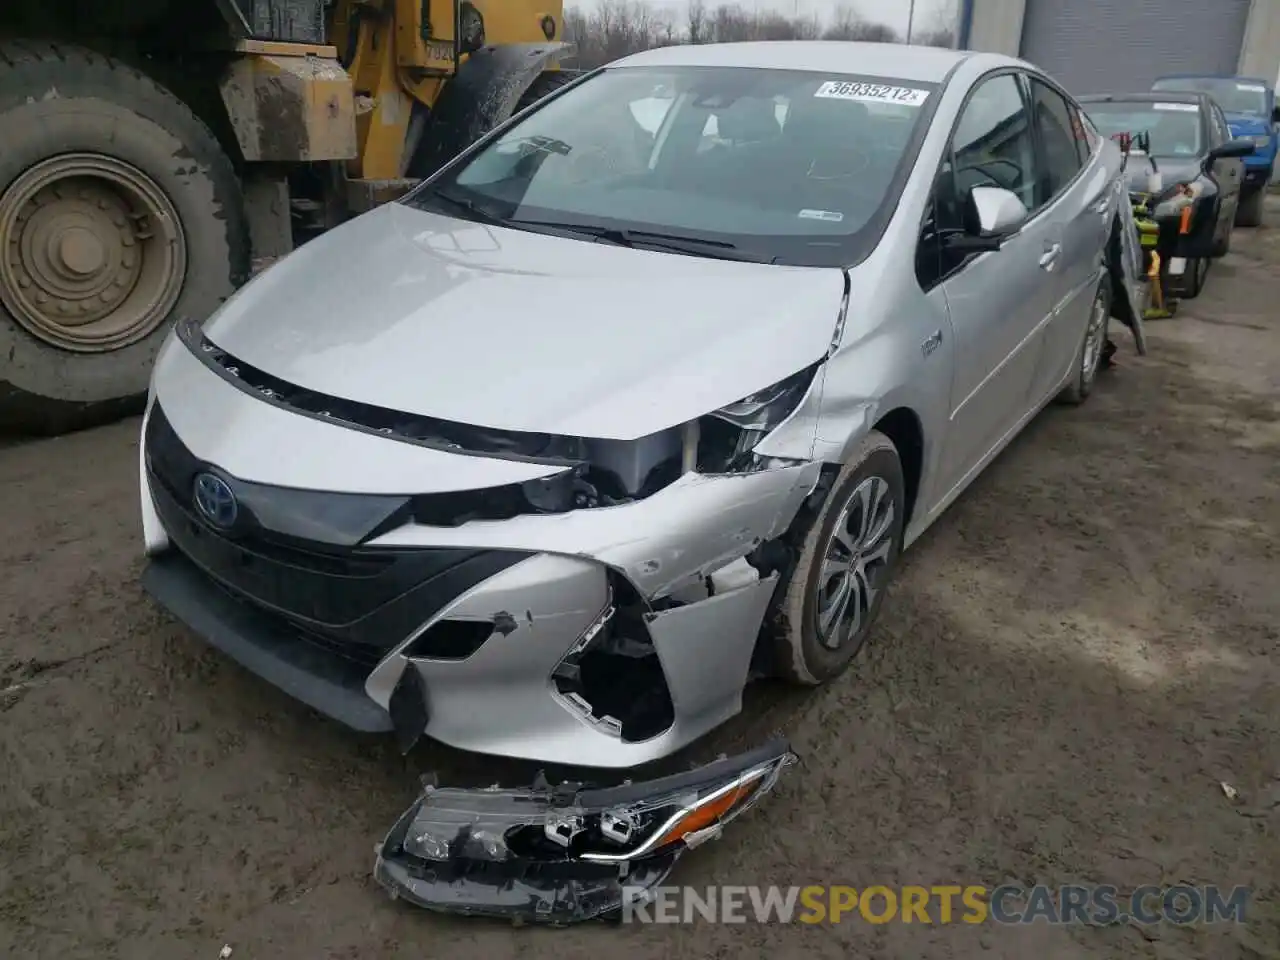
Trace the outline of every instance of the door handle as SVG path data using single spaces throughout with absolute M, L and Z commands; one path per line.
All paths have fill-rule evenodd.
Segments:
M 1104 217 L 1108 213 L 1109 207 L 1109 199 L 1105 196 L 1093 204 L 1092 211 Z
M 1039 261 L 1039 266 L 1046 271 L 1053 271 L 1061 252 L 1061 244 L 1055 242 L 1047 246 Z

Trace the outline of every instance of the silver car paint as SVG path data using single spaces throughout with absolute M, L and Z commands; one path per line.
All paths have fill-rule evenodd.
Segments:
M 643 437 L 740 399 L 819 359 L 829 346 L 844 282 L 836 269 L 778 268 L 636 250 L 460 221 L 389 203 L 318 239 L 264 273 L 205 326 L 207 337 L 237 358 L 295 385 L 400 411 L 502 429 L 624 439 Z M 358 281 L 352 275 L 354 251 L 358 252 Z
M 677 701 L 676 725 L 652 741 L 625 745 L 586 721 L 550 689 L 549 671 L 600 611 L 606 566 L 622 572 L 650 600 L 712 572 L 786 529 L 825 462 L 835 463 L 890 410 L 906 409 L 922 427 L 924 455 L 917 503 L 904 539 L 911 543 L 1066 381 L 1086 322 L 1082 295 L 1101 274 L 1083 208 L 1120 195 L 1108 188 L 1120 171 L 1119 151 L 1106 142 L 1068 193 L 1034 217 L 1012 241 L 926 293 L 915 278 L 913 253 L 931 185 L 957 109 L 971 84 L 993 68 L 1034 68 L 1003 56 L 857 45 L 867 71 L 935 81 L 958 63 L 881 244 L 848 274 L 709 261 L 484 228 L 391 207 L 367 215 L 303 248 L 242 291 L 206 329 L 221 347 L 278 375 L 327 392 L 486 425 L 628 437 L 675 425 L 772 382 L 831 352 L 800 408 L 756 449 L 783 460 L 760 472 L 730 478 L 689 474 L 648 499 L 624 506 L 438 528 L 410 524 L 383 535 L 375 544 L 505 546 L 539 554 L 457 600 L 454 613 L 485 617 L 510 609 L 519 629 L 464 662 L 413 661 L 433 695 L 429 735 L 480 752 L 625 766 L 667 754 L 736 712 L 757 627 L 775 584 L 767 580 L 652 616 L 650 629 Z M 244 479 L 287 486 L 362 492 L 425 492 L 486 487 L 547 474 L 547 467 L 440 452 L 352 431 L 268 406 L 211 373 L 172 340 L 157 364 L 153 389 L 175 429 L 195 454 Z M 637 55 L 635 63 L 745 61 L 804 69 L 828 69 L 841 44 L 787 43 L 674 48 Z M 644 388 L 617 388 L 560 362 L 563 349 L 579 363 L 621 364 Z M 407 661 L 396 651 L 370 676 L 366 690 L 383 703 Z M 164 548 L 143 476 L 143 512 L 149 551 Z M 654 369 L 641 369 L 622 355 L 635 350 Z M 1050 272 L 1041 262 L 1056 242 L 1060 248 Z
M 606 611 L 609 600 L 604 565 L 589 559 L 538 555 L 486 581 L 445 608 L 434 619 L 490 619 L 496 611 L 515 611 L 513 631 L 495 634 L 470 657 L 462 662 L 406 658 L 397 650 L 370 675 L 366 688 L 372 699 L 386 707 L 403 668 L 417 668 L 425 684 L 431 709 L 426 735 L 452 746 L 509 756 L 531 756 L 546 762 L 613 768 L 632 767 L 670 754 L 738 713 L 757 628 L 777 581 L 775 576 L 695 604 L 652 614 L 647 625 L 670 685 L 676 720 L 670 728 L 650 740 L 628 743 L 557 693 L 550 676 L 569 648 Z

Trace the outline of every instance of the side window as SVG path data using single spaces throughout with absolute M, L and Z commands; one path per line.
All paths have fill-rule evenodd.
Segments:
M 1046 204 L 1066 187 L 1081 169 L 1082 159 L 1079 142 L 1074 135 L 1068 104 L 1058 92 L 1033 78 L 1031 82 L 1036 124 L 1044 154 L 1044 167 L 1037 197 L 1038 205 Z
M 963 228 L 963 213 L 968 192 L 975 186 L 998 186 L 1015 192 L 1030 210 L 1036 209 L 1035 194 L 1038 173 L 1029 113 L 1019 82 L 1013 74 L 1003 74 L 983 82 L 972 94 L 959 119 L 948 156 L 942 165 L 935 195 L 939 230 L 945 232 Z
M 947 249 L 942 238 L 964 230 L 964 214 L 968 193 L 975 186 L 998 186 L 1018 194 L 1030 211 L 1036 209 L 1036 187 L 1039 176 L 1029 110 L 1020 83 L 1013 74 L 1002 74 L 981 83 L 972 93 L 961 114 L 949 146 L 940 165 L 929 210 L 923 224 L 916 257 L 917 279 L 926 291 L 961 266 L 973 254 Z
M 1213 136 L 1211 146 L 1219 146 L 1231 139 L 1231 134 L 1223 112 L 1220 107 L 1215 104 L 1212 108 L 1211 112 L 1213 131 Z
M 1071 122 L 1072 137 L 1076 140 L 1079 153 L 1082 163 L 1087 163 L 1098 147 L 1098 138 L 1096 132 L 1092 129 L 1080 108 L 1074 102 L 1068 101 L 1067 106 Z

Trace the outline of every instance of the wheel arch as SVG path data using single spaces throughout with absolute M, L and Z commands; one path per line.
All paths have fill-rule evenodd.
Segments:
M 433 175 L 485 136 L 509 120 L 524 94 L 543 72 L 573 51 L 573 45 L 562 42 L 549 42 L 541 44 L 515 44 L 485 47 L 471 55 L 445 86 L 435 105 L 429 129 L 408 164 L 410 178 L 421 179 Z
M 876 421 L 872 428 L 888 437 L 896 448 L 903 472 L 906 513 L 903 526 L 905 530 L 912 519 L 920 490 L 924 464 L 925 437 L 922 422 L 918 414 L 911 407 L 899 406 L 887 412 Z

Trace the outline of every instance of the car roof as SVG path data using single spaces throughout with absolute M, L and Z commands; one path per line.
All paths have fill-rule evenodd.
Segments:
M 1087 95 L 1076 98 L 1082 104 L 1111 102 L 1124 103 L 1152 103 L 1156 102 L 1191 103 L 1203 105 L 1205 101 L 1213 102 L 1208 94 L 1201 92 L 1167 91 L 1145 91 L 1136 93 Z
M 1257 77 L 1227 74 L 1177 73 L 1161 75 L 1154 82 L 1169 80 L 1188 80 L 1207 79 L 1236 80 L 1244 82 L 1261 84 L 1268 87 L 1272 86 L 1271 81 Z
M 621 59 L 608 66 L 714 66 L 806 71 L 823 73 L 877 76 L 926 83 L 941 83 L 956 65 L 974 56 L 973 52 L 944 48 L 886 43 L 842 41 L 755 41 L 708 44 L 690 44 L 666 46 L 645 51 Z

